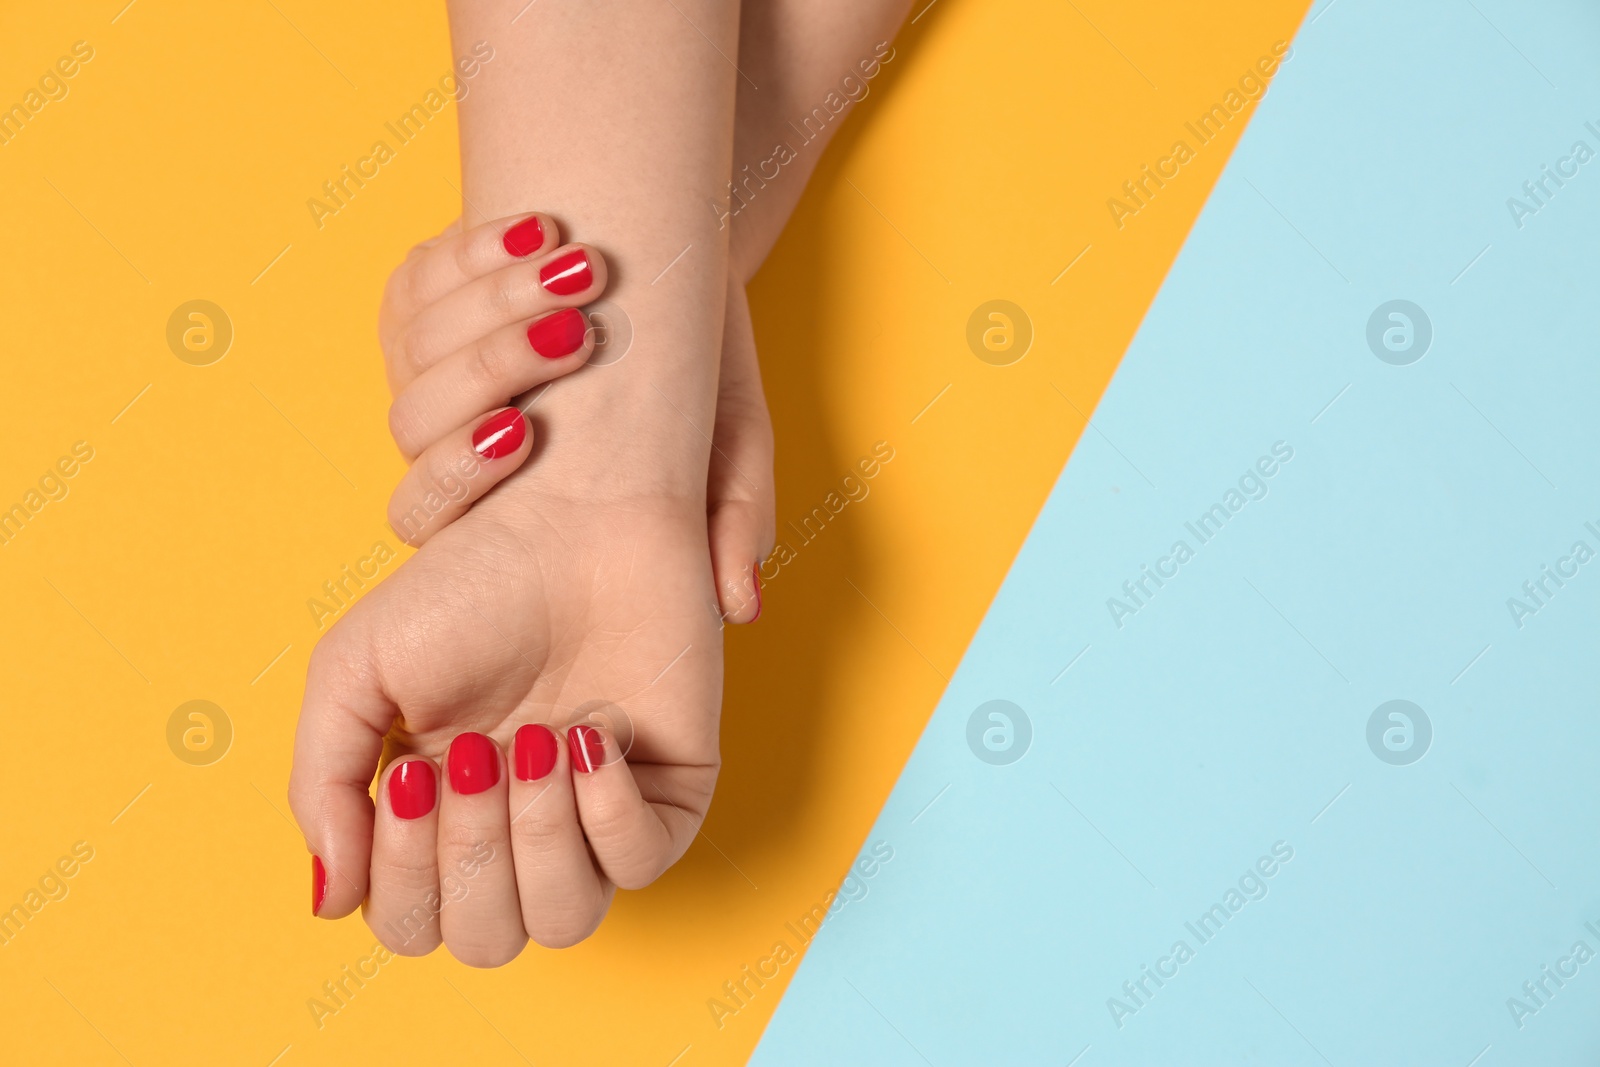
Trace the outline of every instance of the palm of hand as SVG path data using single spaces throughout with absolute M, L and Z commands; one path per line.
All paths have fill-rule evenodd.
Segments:
M 709 562 L 703 505 L 696 501 L 647 500 L 608 504 L 562 500 L 529 517 L 527 499 L 494 494 L 433 540 L 352 610 L 317 647 L 297 749 L 290 799 L 331 874 L 323 915 L 353 911 L 370 889 L 369 920 L 385 936 L 372 912 L 395 910 L 378 902 L 416 894 L 416 886 L 385 886 L 390 875 L 415 876 L 416 862 L 384 862 L 393 833 L 417 835 L 421 829 L 395 821 L 379 788 L 376 843 L 368 787 L 381 748 L 390 763 L 418 755 L 443 765 L 455 737 L 467 732 L 486 734 L 507 754 L 523 724 L 544 722 L 557 732 L 582 719 L 607 725 L 605 764 L 585 774 L 564 751 L 549 791 L 513 781 L 497 825 L 485 825 L 484 797 L 457 797 L 445 783 L 437 823 L 437 867 L 448 875 L 454 853 L 473 841 L 505 841 L 512 855 L 495 876 L 514 875 L 526 932 L 547 944 L 578 941 L 599 921 L 613 885 L 631 888 L 649 883 L 684 852 L 705 815 L 717 774 L 723 649 Z M 473 911 L 504 909 L 504 891 L 470 894 L 456 906 L 454 925 L 447 894 L 441 938 L 471 962 L 500 962 L 509 948 L 480 952 L 460 930 L 477 929 Z M 545 889 L 538 872 L 552 865 L 591 864 L 596 891 L 575 907 L 566 888 Z M 530 859 L 519 850 L 553 848 L 568 855 Z M 425 951 L 438 941 L 424 936 L 396 951 Z M 548 923 L 549 913 L 593 912 Z

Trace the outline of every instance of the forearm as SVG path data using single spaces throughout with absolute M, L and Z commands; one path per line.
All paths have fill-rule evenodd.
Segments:
M 731 228 L 731 268 L 737 281 L 748 282 L 773 246 L 796 205 L 827 144 L 858 103 L 870 93 L 895 55 L 891 43 L 906 15 L 911 0 L 753 0 L 745 5 L 740 31 L 739 63 L 742 74 L 737 105 L 731 190 L 722 194 L 717 205 Z
M 544 445 L 538 461 L 514 478 L 522 482 L 580 478 L 592 492 L 704 491 L 728 265 L 727 231 L 704 205 L 730 173 L 736 73 L 730 61 L 737 48 L 738 4 L 733 0 L 677 0 L 662 5 L 596 0 L 571 5 L 520 0 L 450 0 L 451 29 L 457 45 L 484 39 L 496 48 L 495 61 L 460 106 L 464 207 L 467 223 L 536 209 L 549 211 L 561 221 L 564 240 L 582 240 L 603 248 L 612 270 L 607 299 L 623 309 L 632 323 L 633 344 L 622 364 L 589 369 L 553 387 L 530 411 Z

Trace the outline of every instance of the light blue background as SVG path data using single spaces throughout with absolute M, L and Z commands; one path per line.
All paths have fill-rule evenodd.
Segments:
M 839 912 L 813 944 L 753 1060 L 758 1064 L 1335 1064 L 1555 1065 L 1600 1062 L 1600 958 L 1592 961 L 1519 1030 L 1505 1003 L 1581 938 L 1600 953 L 1600 835 L 1599 560 L 1591 562 L 1519 630 L 1505 602 L 1581 538 L 1600 551 L 1600 436 L 1597 427 L 1600 158 L 1589 163 L 1519 232 L 1505 202 L 1581 138 L 1599 152 L 1600 9 L 1583 2 L 1321 0 L 1306 21 L 1104 399 L 870 836 L 896 849 L 862 900 Z M 1279 440 L 1295 457 L 1119 631 L 1104 602 L 1187 533 L 1185 528 Z M 1410 367 L 1381 363 L 1365 344 L 1368 315 L 1394 297 L 1416 301 L 1433 321 L 1432 350 Z M 1394 697 L 1416 701 L 1433 721 L 1432 748 L 1409 767 L 1381 763 L 1365 741 L 1368 716 Z M 1032 719 L 1032 747 L 1009 767 L 984 764 L 967 747 L 967 716 L 991 699 L 1015 700 Z M 1208 945 L 1185 930 L 1279 840 L 1295 855 Z M 1119 1030 L 1106 1002 L 1182 937 L 1197 955 Z

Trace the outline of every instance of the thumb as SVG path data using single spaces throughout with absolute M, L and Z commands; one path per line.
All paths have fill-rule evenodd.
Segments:
M 370 658 L 337 627 L 320 642 L 311 657 L 304 700 L 297 727 L 289 791 L 290 806 L 312 853 L 312 911 L 321 918 L 338 918 L 357 910 L 367 894 L 375 809 L 369 791 L 396 710 L 384 694 Z
M 730 281 L 723 338 L 716 421 L 708 482 L 708 529 L 711 558 L 721 614 L 728 623 L 752 623 L 760 614 L 759 566 L 771 550 L 775 536 L 774 442 L 761 381 L 759 362 L 744 287 Z

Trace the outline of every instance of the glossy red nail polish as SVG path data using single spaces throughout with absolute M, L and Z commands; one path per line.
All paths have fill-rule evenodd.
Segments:
M 503 246 L 508 253 L 516 257 L 525 257 L 539 250 L 544 242 L 544 231 L 538 216 L 533 216 L 511 227 L 504 235 L 502 241 Z
M 437 791 L 437 781 L 433 766 L 427 760 L 410 760 L 401 764 L 390 776 L 388 786 L 391 808 L 394 814 L 401 819 L 412 820 L 426 816 L 434 809 Z
M 448 755 L 448 771 L 451 787 L 457 794 L 470 795 L 480 793 L 494 786 L 499 781 L 499 760 L 494 742 L 484 734 L 468 732 L 457 736 L 451 744 Z
M 528 328 L 527 335 L 531 347 L 541 356 L 548 359 L 560 358 L 577 351 L 583 343 L 587 327 L 583 314 L 576 309 L 564 309 L 533 321 Z
M 591 726 L 579 724 L 571 727 L 568 732 L 569 751 L 574 768 L 583 773 L 589 773 L 604 763 L 605 753 L 604 741 L 597 729 Z
M 756 601 L 756 612 L 750 621 L 753 623 L 759 619 L 762 611 L 761 590 L 761 582 L 759 574 L 759 565 L 755 565 L 752 570 L 755 597 Z
M 325 898 L 327 881 L 326 870 L 320 857 L 313 855 L 312 860 L 312 907 L 314 916 L 318 915 Z
M 546 726 L 539 724 L 529 724 L 522 727 L 515 733 L 514 744 L 515 773 L 518 779 L 525 781 L 537 781 L 547 776 L 556 765 L 559 743 L 555 734 Z
M 518 408 L 507 408 L 486 420 L 473 432 L 472 440 L 474 449 L 483 459 L 495 459 L 515 453 L 525 439 L 527 423 L 522 413 Z
M 587 288 L 593 283 L 593 274 L 587 253 L 580 248 L 561 256 L 547 264 L 540 271 L 540 284 L 554 295 L 571 295 Z

